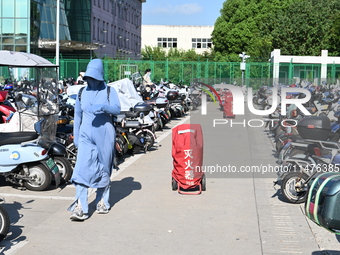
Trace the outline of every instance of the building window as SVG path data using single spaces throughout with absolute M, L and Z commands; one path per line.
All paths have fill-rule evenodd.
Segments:
M 96 36 L 98 41 L 100 41 L 100 37 L 99 33 L 100 29 L 100 19 L 97 19 L 97 27 L 96 28 L 97 36 Z
M 96 38 L 96 32 L 95 34 L 96 28 L 96 19 L 94 16 L 93 21 L 93 25 L 92 23 L 93 27 L 92 29 L 93 31 L 92 30 L 93 40 L 97 39 Z
M 177 38 L 159 38 L 157 39 L 158 47 L 165 48 L 177 48 Z
M 196 48 L 200 49 L 201 48 L 205 49 L 213 47 L 212 46 L 211 39 L 207 38 L 192 38 L 192 48 Z

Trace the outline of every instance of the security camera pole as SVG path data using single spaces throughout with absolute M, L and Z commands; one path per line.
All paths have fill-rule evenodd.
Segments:
M 242 52 L 242 54 L 238 54 L 240 55 L 238 56 L 242 58 L 242 62 L 240 64 L 240 68 L 242 71 L 242 87 L 244 84 L 244 72 L 246 69 L 246 61 L 245 63 L 246 58 L 247 58 L 251 57 L 248 55 L 247 56 L 245 52 Z

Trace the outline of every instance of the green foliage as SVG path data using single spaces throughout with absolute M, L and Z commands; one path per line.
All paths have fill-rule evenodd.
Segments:
M 260 0 L 226 0 L 221 11 L 221 16 L 217 18 L 212 35 L 212 40 L 214 47 L 216 60 L 220 60 L 229 59 L 231 54 L 238 54 L 244 51 L 253 58 L 247 61 L 255 61 L 260 62 L 267 61 L 270 56 L 270 52 L 276 49 L 281 49 L 281 54 L 292 55 L 320 55 L 321 49 L 329 49 L 329 55 L 340 55 L 340 0 Z
M 338 23 L 340 8 L 340 2 L 336 0 L 321 1 L 311 0 L 304 0 L 288 7 L 285 11 L 274 17 L 275 23 L 273 23 L 272 37 L 273 47 L 280 48 L 282 54 L 299 55 L 320 55 L 321 50 L 325 49 L 329 50 L 330 55 L 339 55 L 339 48 L 335 46 L 337 41 L 339 40 Z M 292 17 L 291 13 L 297 13 Z
M 146 47 L 141 50 L 141 52 L 142 58 L 140 59 L 145 60 L 150 60 L 161 61 L 166 59 L 166 51 L 163 49 L 159 47 L 144 46 Z
M 146 60 L 165 61 L 165 60 L 172 61 L 205 61 L 210 59 L 211 61 L 214 57 L 214 55 L 213 51 L 206 51 L 201 54 L 197 53 L 194 49 L 190 49 L 186 51 L 181 49 L 174 48 L 170 48 L 168 52 L 162 48 L 160 47 L 155 47 L 147 46 L 141 51 L 142 55 L 142 60 Z

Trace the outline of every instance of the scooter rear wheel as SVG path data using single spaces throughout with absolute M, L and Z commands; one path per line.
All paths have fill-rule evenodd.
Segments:
M 66 147 L 67 151 L 67 155 L 68 159 L 70 162 L 73 168 L 75 167 L 77 153 L 77 149 L 74 144 L 75 143 L 72 143 Z
M 72 175 L 73 171 L 72 166 L 69 160 L 64 157 L 53 157 L 53 159 L 55 163 L 58 167 L 61 177 L 61 184 L 63 184 L 67 183 L 70 179 Z
M 123 136 L 119 135 L 117 135 L 116 138 L 116 154 L 118 157 L 122 157 L 123 156 L 127 153 L 128 149 L 128 145 Z
M 308 178 L 309 177 L 305 174 L 300 172 L 290 172 L 285 175 L 282 181 L 281 188 L 282 194 L 284 198 L 287 202 L 294 203 L 304 203 L 306 200 L 307 196 L 307 192 L 297 187 L 298 181 L 299 183 L 300 181 L 303 186 Z
M 10 221 L 9 216 L 6 210 L 1 206 L 0 207 L 0 241 L 1 241 L 6 237 L 9 230 L 10 225 Z
M 26 181 L 23 183 L 25 187 L 29 190 L 36 191 L 42 191 L 46 189 L 51 185 L 52 175 L 48 169 L 41 163 L 35 163 L 37 164 L 32 164 L 28 165 L 29 176 L 30 180 Z
M 146 129 L 142 129 L 144 130 L 139 130 L 136 134 L 137 137 L 139 138 L 143 137 L 145 140 L 145 148 L 148 152 L 153 146 L 155 141 L 153 133 L 150 130 Z

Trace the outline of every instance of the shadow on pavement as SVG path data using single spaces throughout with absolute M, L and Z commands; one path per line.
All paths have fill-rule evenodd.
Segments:
M 111 183 L 110 196 L 110 200 L 111 206 L 113 206 L 121 200 L 128 196 L 135 190 L 141 190 L 142 186 L 141 183 L 134 181 L 134 177 L 126 177 L 119 181 L 112 181 Z
M 1 254 L 5 254 L 7 253 L 5 252 L 10 250 L 21 242 L 26 240 L 26 236 L 21 236 L 21 235 L 23 231 L 21 230 L 25 227 L 18 224 L 20 220 L 23 216 L 20 212 L 21 209 L 31 209 L 23 206 L 27 204 L 34 202 L 34 200 L 30 200 L 23 204 L 15 201 L 11 204 L 7 203 L 5 203 L 2 205 L 8 213 L 10 218 L 10 226 L 9 231 L 6 237 L 0 244 L 0 252 Z
M 313 254 L 310 255 L 340 255 L 340 251 L 332 250 L 325 250 L 321 251 L 317 251 L 311 253 Z
M 134 181 L 134 177 L 126 177 L 119 181 L 112 181 L 110 185 L 111 185 L 110 192 L 110 201 L 111 207 L 112 207 L 121 200 L 125 198 L 131 194 L 134 190 L 141 190 L 142 186 L 139 182 Z M 95 210 L 95 201 L 94 201 L 90 203 L 89 208 L 92 208 Z M 90 215 L 92 214 L 91 209 L 90 210 Z

